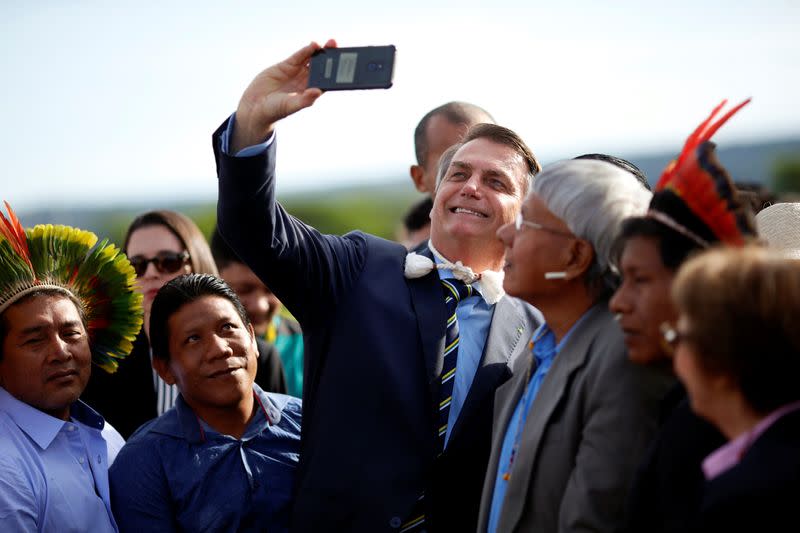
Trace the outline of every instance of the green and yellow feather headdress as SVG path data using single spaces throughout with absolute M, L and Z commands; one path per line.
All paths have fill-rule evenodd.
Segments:
M 42 288 L 50 288 L 70 293 L 82 304 L 86 317 L 93 362 L 109 373 L 115 372 L 119 361 L 131 353 L 134 340 L 142 325 L 142 295 L 134 291 L 135 271 L 125 255 L 106 239 L 96 246 L 98 239 L 94 233 L 62 225 L 38 225 L 32 228 L 24 229 L 8 203 L 4 201 L 8 214 L 8 219 L 0 211 L 0 314 L 25 295 Z

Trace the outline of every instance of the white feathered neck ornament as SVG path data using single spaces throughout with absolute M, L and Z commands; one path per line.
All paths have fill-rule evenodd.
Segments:
M 451 270 L 455 278 L 468 284 L 480 283 L 479 291 L 488 304 L 495 305 L 505 294 L 503 287 L 504 272 L 486 270 L 476 274 L 470 267 L 466 266 L 460 261 L 453 263 L 443 257 L 429 240 L 428 247 L 433 254 L 442 263 L 438 263 L 424 256 L 411 251 L 406 257 L 404 274 L 407 279 L 414 279 L 422 277 L 436 269 L 445 270 Z

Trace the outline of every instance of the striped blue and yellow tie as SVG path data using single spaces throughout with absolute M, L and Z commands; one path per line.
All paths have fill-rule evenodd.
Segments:
M 457 279 L 448 278 L 441 280 L 444 293 L 447 320 L 446 324 L 445 345 L 443 357 L 443 365 L 439 389 L 438 418 L 437 426 L 438 434 L 438 456 L 444 451 L 448 427 L 448 423 L 454 385 L 458 355 L 459 337 L 459 331 L 456 310 L 459 302 L 473 295 L 473 287 Z M 401 526 L 400 533 L 419 533 L 425 529 L 424 492 L 416 503 L 408 521 Z

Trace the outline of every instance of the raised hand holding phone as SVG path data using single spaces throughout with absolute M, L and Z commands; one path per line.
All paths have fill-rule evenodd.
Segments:
M 314 53 L 322 49 L 315 41 L 293 53 L 289 58 L 266 69 L 257 75 L 242 95 L 236 113 L 236 123 L 231 141 L 231 152 L 235 153 L 246 147 L 261 143 L 271 134 L 275 122 L 311 105 L 323 92 L 318 88 L 308 88 L 309 70 L 309 62 Z M 332 39 L 326 42 L 325 48 L 336 48 L 336 41 Z

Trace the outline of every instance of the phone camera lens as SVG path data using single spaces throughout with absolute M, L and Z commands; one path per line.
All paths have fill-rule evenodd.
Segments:
M 370 62 L 367 66 L 367 69 L 372 72 L 383 70 L 383 64 L 381 63 Z

